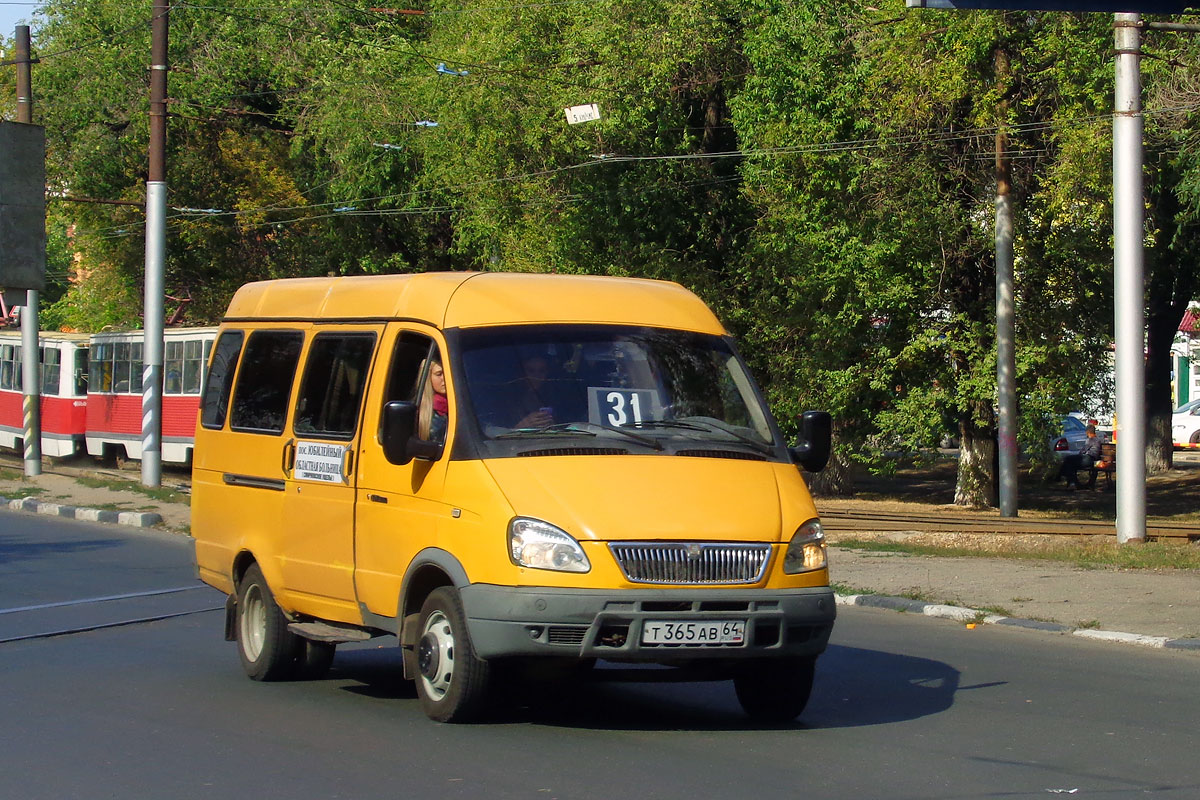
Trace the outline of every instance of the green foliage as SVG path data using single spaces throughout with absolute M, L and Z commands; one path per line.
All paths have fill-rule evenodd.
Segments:
M 191 297 L 186 322 L 215 321 L 238 284 L 258 278 L 456 269 L 582 272 L 664 278 L 688 285 L 713 305 L 740 343 L 784 428 L 805 408 L 828 408 L 836 419 L 836 459 L 876 466 L 882 448 L 920 449 L 952 433 L 977 448 L 995 436 L 994 213 L 996 134 L 1011 155 L 1016 237 L 1017 373 L 1023 444 L 1037 450 L 1057 414 L 1083 406 L 1106 367 L 1111 330 L 1111 20 L 1097 14 L 906 11 L 898 0 L 872 7 L 847 0 L 658 0 L 636 3 L 502 5 L 428 0 L 424 16 L 375 13 L 338 2 L 223 0 L 219 6 L 176 6 L 171 11 L 168 294 Z M 48 127 L 52 189 L 60 194 L 137 203 L 144 196 L 150 7 L 130 0 L 49 0 L 36 40 L 39 121 Z M 1167 112 L 1150 114 L 1151 283 L 1177 299 L 1196 292 L 1193 226 L 1200 220 L 1199 47 L 1190 38 L 1155 34 L 1146 68 L 1149 97 Z M 143 212 L 138 206 L 55 202 L 50 223 L 57 268 L 65 271 L 77 256 L 88 277 L 48 308 L 55 323 L 84 328 L 139 324 Z M 595 102 L 602 119 L 569 126 L 563 108 Z M 978 501 L 991 459 L 977 461 L 970 494 Z

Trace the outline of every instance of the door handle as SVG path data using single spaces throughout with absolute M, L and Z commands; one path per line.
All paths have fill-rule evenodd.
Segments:
M 283 445 L 282 456 L 282 461 L 281 466 L 285 475 L 290 475 L 294 466 L 296 448 L 294 439 L 290 439 Z

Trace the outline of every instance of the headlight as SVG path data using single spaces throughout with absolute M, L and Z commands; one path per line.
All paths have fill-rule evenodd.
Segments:
M 812 519 L 800 526 L 790 540 L 784 559 L 784 572 L 788 574 L 796 574 L 820 569 L 826 566 L 826 550 L 825 539 L 819 519 Z
M 581 573 L 590 571 L 590 563 L 578 542 L 568 534 L 555 526 L 539 520 L 519 517 L 510 522 L 508 536 L 511 560 L 517 565 L 531 568 Z

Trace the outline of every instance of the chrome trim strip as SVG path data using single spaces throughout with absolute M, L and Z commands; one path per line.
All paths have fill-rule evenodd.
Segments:
M 281 479 L 272 479 L 253 476 L 228 473 L 224 473 L 222 477 L 225 484 L 233 486 L 242 486 L 246 487 L 266 489 L 274 491 L 285 491 L 286 487 L 286 482 Z

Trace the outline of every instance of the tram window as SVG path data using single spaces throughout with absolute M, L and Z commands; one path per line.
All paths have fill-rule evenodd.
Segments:
M 167 341 L 165 348 L 165 368 L 164 391 L 167 394 L 177 395 L 182 393 L 183 357 L 183 341 Z
M 132 342 L 130 348 L 130 379 L 129 392 L 137 394 L 141 394 L 143 389 L 143 342 Z
M 88 359 L 89 351 L 83 348 L 79 348 L 74 351 L 74 365 L 73 369 L 75 393 L 77 395 L 85 395 L 88 390 Z
M 0 348 L 0 389 L 9 390 L 20 387 L 14 387 L 14 376 L 18 362 L 13 359 L 17 348 L 11 345 L 2 345 Z
M 42 383 L 41 392 L 44 395 L 56 396 L 60 394 L 59 385 L 61 366 L 60 360 L 61 354 L 57 348 L 41 348 L 42 359 L 41 370 Z
M 301 331 L 256 331 L 249 338 L 233 396 L 230 427 L 235 430 L 276 434 L 283 432 L 289 398 L 303 339 Z
M 197 339 L 184 342 L 183 374 L 182 390 L 183 394 L 196 394 L 200 392 L 203 361 L 203 342 Z
M 101 393 L 111 391 L 111 365 L 108 360 L 107 355 L 109 351 L 110 345 L 103 343 L 97 343 L 90 348 L 88 377 L 89 392 Z
M 117 342 L 114 349 L 115 353 L 113 367 L 113 392 L 118 393 L 130 393 L 130 342 Z

